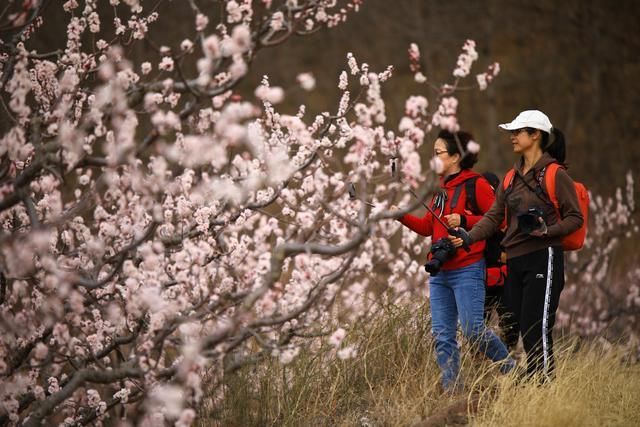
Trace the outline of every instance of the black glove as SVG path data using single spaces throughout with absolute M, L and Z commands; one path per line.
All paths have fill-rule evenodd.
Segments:
M 461 227 L 456 227 L 458 228 L 449 230 L 450 234 L 463 240 L 462 248 L 467 252 L 471 251 L 470 250 L 470 246 L 472 243 L 471 239 L 468 233 L 465 229 Z

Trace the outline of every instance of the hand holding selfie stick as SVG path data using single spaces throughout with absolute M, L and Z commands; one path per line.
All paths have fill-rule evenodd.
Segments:
M 425 202 L 421 202 L 424 207 L 431 213 L 433 218 L 437 220 L 441 225 L 443 225 L 449 234 L 456 237 L 461 238 L 463 242 L 462 247 L 466 252 L 470 252 L 470 240 L 469 236 L 467 232 L 464 228 L 459 227 L 455 228 L 451 227 L 447 224 L 437 215 L 433 209 L 429 207 Z M 419 199 L 415 192 L 409 187 L 409 192 L 417 199 Z

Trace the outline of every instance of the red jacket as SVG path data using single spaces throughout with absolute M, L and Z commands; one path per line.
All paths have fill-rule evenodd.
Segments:
M 474 214 L 466 208 L 466 194 L 464 182 L 468 179 L 474 177 L 480 177 L 476 180 L 475 193 L 477 206 L 482 213 L 487 212 L 495 200 L 495 194 L 488 181 L 479 174 L 469 169 L 466 169 L 455 175 L 448 177 L 446 181 L 441 177 L 440 186 L 446 191 L 447 197 L 443 212 L 434 206 L 437 193 L 431 201 L 431 207 L 441 218 L 445 222 L 444 216 L 453 213 L 457 213 L 465 217 L 467 231 L 483 216 Z M 422 218 L 407 214 L 399 219 L 401 223 L 417 233 L 426 236 L 432 236 L 432 243 L 448 235 L 446 228 L 438 221 L 433 219 L 433 215 L 428 211 Z M 442 270 L 451 270 L 470 265 L 482 259 L 485 246 L 485 241 L 480 241 L 471 245 L 471 251 L 467 252 L 460 248 L 456 251 L 456 255 L 442 266 Z M 456 206 L 452 211 L 451 204 L 457 186 L 463 186 Z

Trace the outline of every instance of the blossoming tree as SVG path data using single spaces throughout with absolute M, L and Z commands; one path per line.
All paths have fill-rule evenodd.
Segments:
M 621 247 L 635 240 L 640 229 L 636 221 L 637 213 L 634 195 L 634 181 L 631 172 L 626 172 L 626 188 L 617 188 L 614 195 L 606 198 L 599 195 L 592 197 L 590 209 L 590 226 L 584 249 L 578 253 L 574 251 L 568 255 L 567 286 L 562 296 L 560 308 L 557 317 L 559 325 L 575 335 L 596 339 L 607 347 L 613 342 L 618 342 L 627 348 L 629 355 L 640 361 L 640 268 L 636 265 L 631 265 L 616 273 L 614 268 L 621 259 L 633 257 L 633 254 L 625 254 Z
M 420 184 L 419 199 L 424 199 L 433 188 L 433 175 L 422 170 L 418 150 L 433 125 L 457 130 L 455 91 L 477 57 L 473 41 L 466 42 L 450 84 L 438 86 L 430 104 L 424 95 L 408 98 L 405 116 L 396 128 L 387 127 L 381 88 L 393 69 L 374 71 L 351 55 L 337 83 L 342 93 L 336 110 L 308 117 L 303 105 L 296 115 L 279 114 L 274 107 L 287 95 L 265 77 L 255 92 L 255 102 L 240 99 L 233 90 L 247 74 L 256 53 L 291 37 L 342 24 L 361 7 L 363 0 L 230 0 L 222 2 L 184 1 L 182 6 L 193 11 L 192 25 L 173 45 L 157 47 L 161 60 L 127 57 L 128 47 L 148 37 L 149 27 L 162 24 L 161 1 L 151 6 L 138 0 L 109 0 L 112 15 L 102 13 L 98 0 L 11 0 L 0 13 L 0 85 L 4 131 L 0 144 L 0 423 L 85 425 L 116 416 L 145 425 L 192 423 L 206 373 L 215 389 L 225 373 L 265 357 L 278 357 L 284 364 L 296 356 L 300 342 L 325 336 L 340 358 L 354 357 L 358 350 L 343 344 L 344 330 L 338 327 L 335 309 L 351 320 L 370 312 L 383 300 L 398 298 L 426 279 L 413 256 L 425 253 L 425 245 L 396 223 L 387 207 L 394 202 L 413 210 L 422 200 L 410 200 L 403 188 Z M 48 8 L 64 8 L 67 18 L 65 45 L 51 52 L 32 48 L 33 35 L 40 31 Z M 431 84 L 421 72 L 419 48 L 413 44 L 408 52 L 417 83 Z M 374 294 L 370 271 L 383 262 L 391 271 Z M 482 90 L 500 69 L 496 63 L 476 78 Z M 297 79 L 304 90 L 314 89 L 313 74 L 301 73 Z M 389 239 L 397 234 L 403 249 L 392 248 Z M 223 13 L 211 14 L 212 3 L 223 4 Z

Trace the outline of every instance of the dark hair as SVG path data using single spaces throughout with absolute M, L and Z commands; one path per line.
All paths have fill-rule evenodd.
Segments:
M 541 130 L 540 130 L 542 138 L 540 145 L 542 151 L 549 154 L 561 164 L 565 165 L 566 153 L 566 144 L 564 135 L 558 128 L 552 128 L 553 140 L 550 142 L 550 134 Z M 525 129 L 529 135 L 533 134 L 538 129 L 530 128 L 525 128 Z
M 446 149 L 449 155 L 459 154 L 461 157 L 460 165 L 461 169 L 471 169 L 478 159 L 476 153 L 472 153 L 467 150 L 468 143 L 473 140 L 473 136 L 470 132 L 460 131 L 455 133 L 442 129 L 436 137 L 442 139 L 446 142 Z M 464 154 L 460 152 L 459 143 L 464 151 Z

